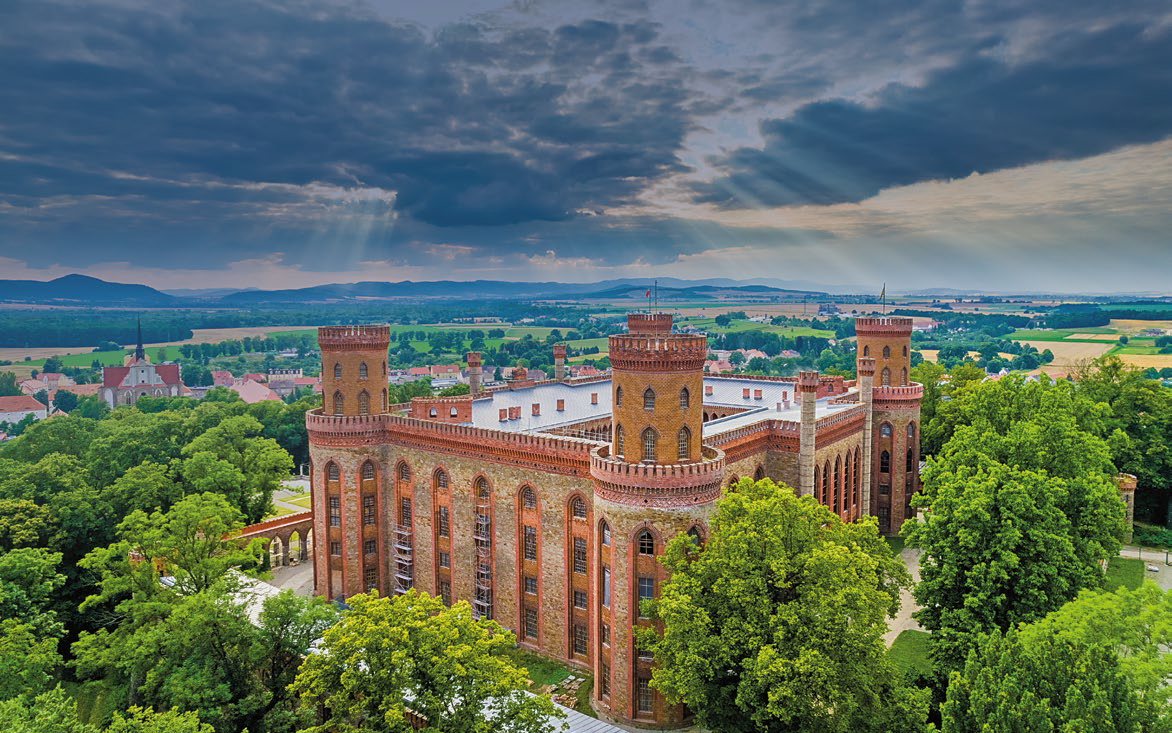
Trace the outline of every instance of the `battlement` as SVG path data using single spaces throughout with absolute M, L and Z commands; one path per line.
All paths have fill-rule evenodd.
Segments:
M 907 386 L 875 386 L 873 392 L 873 398 L 877 401 L 887 399 L 922 399 L 923 393 L 923 386 L 917 383 L 913 383 Z
M 612 335 L 609 339 L 609 353 L 612 369 L 638 371 L 701 371 L 707 355 L 707 337 L 668 333 L 661 336 L 631 335 Z
M 703 445 L 700 461 L 673 464 L 631 463 L 611 457 L 609 444 L 590 450 L 590 472 L 596 483 L 596 495 L 610 502 L 643 506 L 673 506 L 697 504 L 713 500 L 718 496 L 725 465 L 723 450 Z
M 472 422 L 472 399 L 470 395 L 452 397 L 420 397 L 412 398 L 410 405 L 410 417 L 420 419 L 440 420 L 445 422 L 468 423 Z
M 906 335 L 910 337 L 913 325 L 913 319 L 905 316 L 861 316 L 855 318 L 855 326 L 856 334 L 873 334 Z
M 633 335 L 657 335 L 670 334 L 672 330 L 673 316 L 667 313 L 630 313 L 628 317 L 628 332 Z
M 1135 491 L 1137 487 L 1138 481 L 1135 475 L 1124 473 L 1119 473 L 1116 478 L 1117 484 L 1120 491 L 1126 493 Z
M 482 357 L 480 352 L 468 352 L 466 358 L 466 363 L 469 368 L 476 367 L 480 367 L 482 364 Z
M 873 377 L 875 369 L 875 359 L 871 357 L 859 357 L 857 361 L 857 369 L 859 377 L 866 376 L 871 376 Z
M 798 387 L 800 391 L 804 393 L 809 392 L 817 393 L 820 381 L 818 371 L 800 371 L 798 377 Z
M 563 359 L 566 357 L 567 349 L 567 345 L 563 343 L 553 344 L 553 354 L 555 359 L 559 358 Z
M 374 350 L 380 348 L 384 350 L 389 346 L 390 338 L 390 327 L 386 324 L 368 324 L 364 325 L 332 326 L 318 327 L 318 340 L 319 346 L 323 351 L 338 350 Z

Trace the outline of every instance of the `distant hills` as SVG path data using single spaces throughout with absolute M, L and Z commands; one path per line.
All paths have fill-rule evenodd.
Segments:
M 176 305 L 180 299 L 144 285 L 116 283 L 78 274 L 72 274 L 48 281 L 18 280 L 0 280 L 0 302 L 75 306 L 96 305 L 115 305 L 164 307 Z

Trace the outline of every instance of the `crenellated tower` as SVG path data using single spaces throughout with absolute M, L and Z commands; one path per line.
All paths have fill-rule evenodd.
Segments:
M 380 414 L 387 411 L 387 359 L 391 328 L 387 325 L 321 326 L 318 330 L 318 340 L 322 355 L 323 411 L 331 415 L 359 415 Z
M 877 517 L 880 531 L 885 534 L 895 534 L 912 512 L 909 502 L 919 487 L 920 408 L 924 388 L 909 381 L 912 318 L 896 316 L 858 317 L 855 322 L 858 345 L 858 368 L 863 402 L 870 405 L 868 420 L 872 459 L 870 470 L 870 512 Z

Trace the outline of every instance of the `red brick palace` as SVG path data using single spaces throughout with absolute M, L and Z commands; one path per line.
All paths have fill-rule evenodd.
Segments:
M 606 717 L 639 725 L 674 728 L 686 721 L 683 707 L 669 705 L 648 685 L 652 664 L 633 644 L 631 628 L 639 624 L 639 598 L 656 596 L 665 577 L 656 557 L 671 537 L 685 531 L 703 542 L 715 498 L 738 477 L 772 478 L 813 496 L 847 521 L 871 513 L 884 533 L 898 531 L 918 484 L 920 385 L 909 383 L 911 318 L 858 317 L 858 380 L 802 372 L 797 379 L 703 375 L 707 337 L 673 333 L 670 314 L 629 315 L 629 333 L 610 337 L 611 376 L 566 380 L 563 347 L 555 348 L 555 380 L 534 382 L 519 368 L 506 388 L 481 389 L 479 353 L 468 354 L 471 396 L 415 399 L 408 405 L 387 405 L 386 356 L 391 333 L 386 325 L 320 328 L 324 409 L 307 414 L 311 461 L 315 580 L 317 594 L 338 599 L 373 588 L 389 595 L 411 587 L 452 600 L 469 600 L 476 612 L 514 630 L 522 647 L 594 671 L 594 706 Z

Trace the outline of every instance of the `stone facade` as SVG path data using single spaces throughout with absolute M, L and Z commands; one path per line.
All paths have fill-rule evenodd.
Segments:
M 671 316 L 642 314 L 630 319 L 629 334 L 611 337 L 614 407 L 607 424 L 597 418 L 540 434 L 470 426 L 469 399 L 422 399 L 402 407 L 371 400 L 364 415 L 358 408 L 358 393 L 379 394 L 386 347 L 384 326 L 322 329 L 324 410 L 308 413 L 313 519 L 315 592 L 336 599 L 371 589 L 390 595 L 412 586 L 451 602 L 468 601 L 479 615 L 494 618 L 516 634 L 520 646 L 594 672 L 593 704 L 602 716 L 644 727 L 676 727 L 687 722 L 685 708 L 671 705 L 647 686 L 652 664 L 634 645 L 633 627 L 650 623 L 639 616 L 639 595 L 655 597 L 667 577 L 657 558 L 670 538 L 684 532 L 703 544 L 716 498 L 737 478 L 769 478 L 808 491 L 847 521 L 885 508 L 888 532 L 898 530 L 907 498 L 917 485 L 918 449 L 913 448 L 912 472 L 891 458 L 918 439 L 918 385 L 877 388 L 866 401 L 841 379 L 804 375 L 811 391 L 792 399 L 827 398 L 841 406 L 818 417 L 811 408 L 801 422 L 770 417 L 748 394 L 746 408 L 704 404 L 705 337 L 671 333 Z M 732 419 L 756 408 L 760 417 L 702 440 L 706 417 Z M 873 481 L 891 489 L 867 506 L 864 467 L 873 467 Z M 654 430 L 654 455 L 644 454 L 641 432 Z M 874 452 L 867 456 L 865 426 L 872 416 Z M 890 454 L 882 472 L 877 462 L 881 449 Z M 893 355 L 886 368 L 903 368 Z M 366 380 L 359 378 L 361 364 L 368 366 Z M 905 345 L 885 335 L 899 352 Z M 331 400 L 341 394 L 340 410 Z

